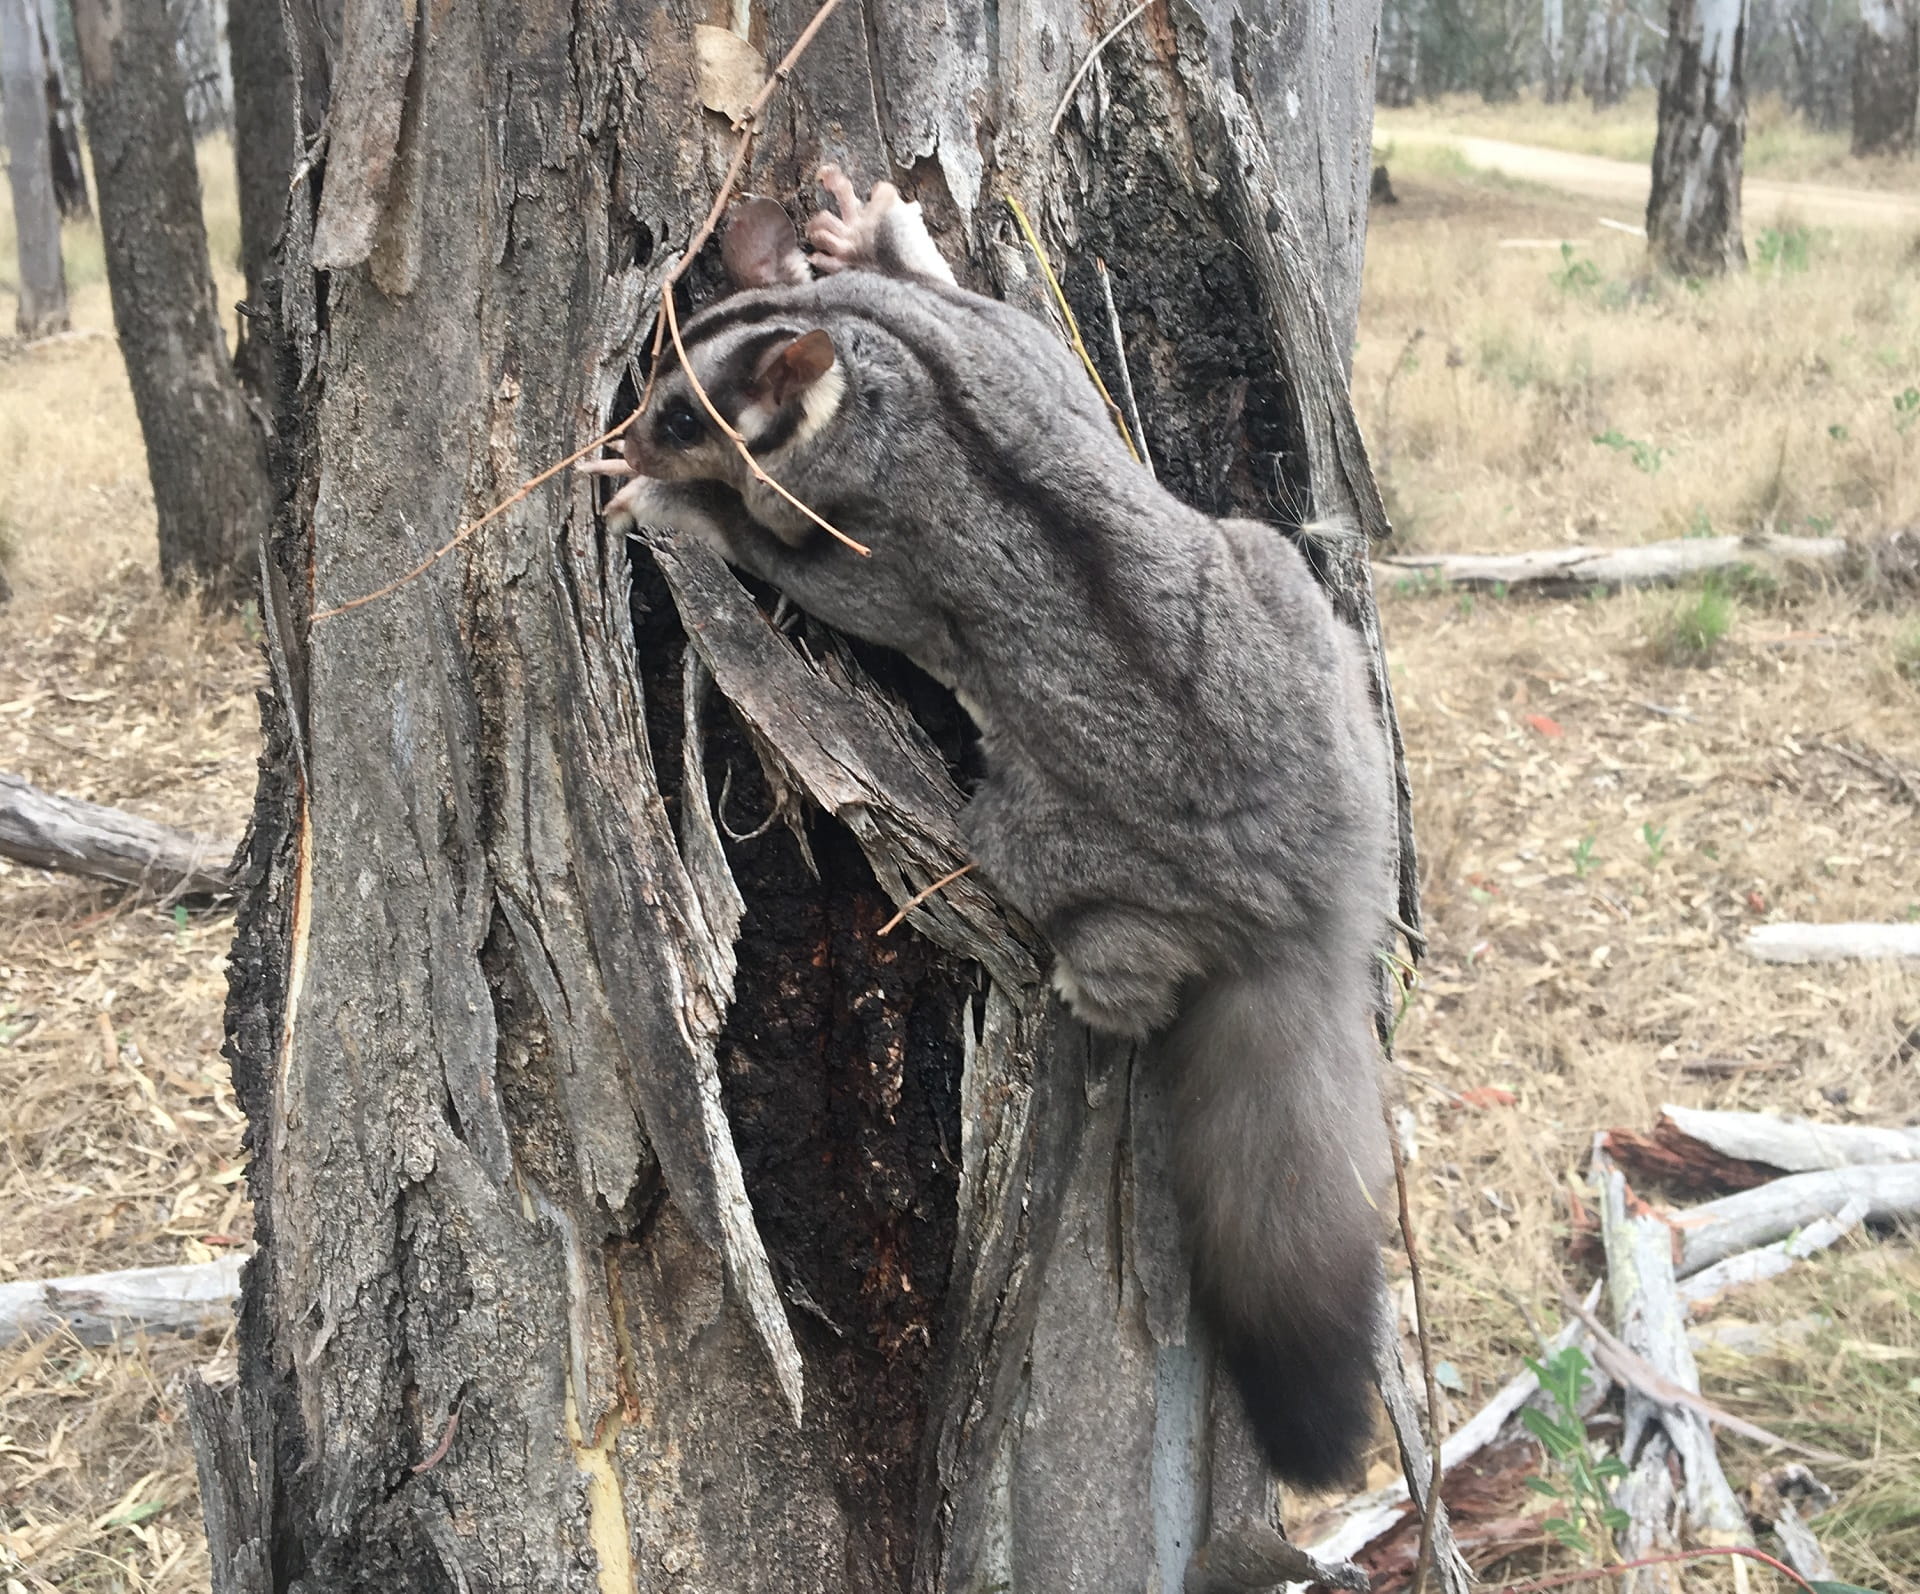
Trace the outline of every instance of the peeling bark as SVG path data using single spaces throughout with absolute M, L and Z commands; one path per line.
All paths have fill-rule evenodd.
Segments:
M 891 910 L 962 860 L 957 822 L 974 755 L 952 699 L 901 661 L 782 615 L 699 547 L 609 539 L 584 478 L 556 479 L 413 581 L 330 619 L 309 617 L 386 586 L 469 520 L 632 408 L 652 294 L 703 214 L 733 139 L 693 98 L 693 31 L 673 10 L 581 0 L 569 6 L 421 6 L 405 28 L 349 4 L 334 70 L 324 29 L 289 29 L 303 141 L 319 132 L 315 75 L 371 109 L 297 191 L 268 291 L 281 518 L 268 545 L 262 610 L 275 683 L 229 1006 L 229 1050 L 251 1129 L 259 1253 L 242 1300 L 240 1387 L 195 1396 L 217 1589 L 868 1591 L 1179 1589 L 1203 1544 L 1210 1567 L 1273 1567 L 1274 1494 L 1189 1318 L 1156 1081 L 1062 1015 L 1041 984 L 1046 951 L 971 878 L 954 882 L 883 938 Z M 1027 272 L 999 198 L 1016 192 L 1045 230 L 1097 359 L 1115 360 L 1093 259 L 1106 259 L 1137 397 L 1160 474 L 1196 504 L 1316 527 L 1307 551 L 1373 652 L 1384 736 L 1394 734 L 1367 557 L 1386 526 L 1346 392 L 1369 172 L 1368 10 L 1154 5 L 1086 74 L 1057 140 L 1046 125 L 1103 20 L 1057 0 L 1019 13 L 847 0 L 777 100 L 748 184 L 791 199 L 825 157 L 911 189 L 964 280 L 1014 293 Z M 750 17 L 753 46 L 784 49 L 813 8 L 779 3 Z M 1401 916 L 1418 926 L 1409 844 Z

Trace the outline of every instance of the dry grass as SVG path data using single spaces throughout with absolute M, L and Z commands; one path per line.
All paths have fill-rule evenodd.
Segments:
M 1883 919 L 1920 915 L 1920 809 L 1832 748 L 1850 744 L 1920 766 L 1920 683 L 1909 678 L 1914 615 L 1839 588 L 1774 591 L 1764 582 L 1563 602 L 1458 596 L 1403 582 L 1382 595 L 1415 788 L 1433 955 L 1399 1038 L 1420 1128 L 1417 1216 L 1443 1355 L 1462 1373 L 1454 1417 L 1467 1415 L 1533 1346 L 1519 1303 L 1551 1322 L 1567 1260 L 1571 1189 L 1597 1126 L 1648 1126 L 1663 1102 L 1789 1111 L 1837 1121 L 1920 1122 L 1920 979 L 1892 968 L 1765 969 L 1734 949 L 1740 931 L 1766 918 Z M 1829 238 L 1800 271 L 1706 289 L 1638 289 L 1638 241 L 1590 234 L 1592 208 L 1457 172 L 1444 158 L 1394 169 L 1402 205 L 1374 212 L 1356 391 L 1401 516 L 1423 547 L 1502 550 L 1775 526 L 1865 533 L 1920 518 L 1920 435 L 1898 429 L 1891 394 L 1920 368 L 1920 285 L 1899 249 L 1871 239 Z M 1763 1422 L 1859 1458 L 1825 1473 L 1843 1501 L 1819 1526 L 1844 1574 L 1880 1590 L 1920 1590 L 1919 1264 L 1910 1249 L 1882 1240 L 1820 1263 L 1724 1309 L 1769 1321 L 1824 1307 L 1837 1326 L 1763 1364 L 1718 1353 L 1707 1365 L 1709 1394 Z M 1597 267 L 1598 281 L 1555 282 L 1568 264 L 1557 250 L 1501 250 L 1501 237 L 1565 238 Z M 1483 1085 L 1512 1093 L 1514 1105 L 1474 1108 L 1459 1096 Z M 1772 1461 L 1730 1446 L 1735 1484 Z M 1743 1071 L 1712 1078 L 1689 1066 L 1731 1058 Z
M 1920 518 L 1920 251 L 1899 233 L 1807 232 L 1787 217 L 1749 217 L 1757 264 L 1744 278 L 1692 287 L 1648 275 L 1641 240 L 1597 226 L 1595 205 L 1463 174 L 1444 149 L 1394 169 L 1402 204 L 1376 208 L 1369 244 L 1366 306 L 1355 367 L 1356 395 L 1405 547 L 1497 549 L 1576 541 L 1621 542 L 1766 528 L 1803 532 L 1880 532 Z
M 238 835 L 249 805 L 258 732 L 253 694 L 262 677 L 245 622 L 202 617 L 196 606 L 161 593 L 156 580 L 153 513 L 139 433 L 112 331 L 97 228 L 69 227 L 67 255 L 77 337 L 28 346 L 0 341 L 0 532 L 15 599 L 0 611 L 0 767 L 52 788 L 221 835 Z M 219 1047 L 229 915 L 167 914 L 103 888 L 0 863 L 0 1269 L 0 1281 L 205 1258 L 248 1239 L 238 1112 Z M 182 1594 L 209 1586 L 185 1421 L 181 1380 L 214 1349 L 210 1344 L 138 1339 L 95 1350 L 58 1339 L 0 1349 L 0 1572 L 14 1589 Z M 224 301 L 236 298 L 232 184 L 213 149 L 203 152 Z M 10 215 L 0 207 L 0 260 L 13 261 Z M 12 294 L 0 283 L 0 327 L 13 325 Z
M 1596 1126 L 1647 1123 L 1664 1100 L 1904 1123 L 1920 1118 L 1920 988 L 1892 969 L 1761 969 L 1732 950 L 1737 932 L 1767 916 L 1894 918 L 1920 909 L 1916 810 L 1827 745 L 1845 741 L 1920 763 L 1920 620 L 1843 590 L 1728 589 L 1711 648 L 1678 643 L 1700 591 L 1564 603 L 1461 598 L 1413 588 L 1382 594 L 1420 807 L 1433 957 L 1400 1037 L 1419 1134 L 1415 1212 L 1433 1284 L 1440 1353 L 1460 1375 L 1451 1415 L 1464 1416 L 1533 1348 L 1518 1302 L 1549 1319 L 1567 1262 L 1568 1191 Z M 1695 293 L 1641 286 L 1636 242 L 1594 231 L 1592 207 L 1464 173 L 1442 150 L 1394 163 L 1403 205 L 1375 214 L 1355 392 L 1404 524 L 1428 547 L 1497 549 L 1774 526 L 1868 532 L 1920 517 L 1920 446 L 1890 402 L 1920 368 L 1920 283 L 1899 239 L 1818 238 L 1804 264 Z M 18 596 L 0 615 L 0 764 L 48 785 L 218 832 L 238 830 L 250 789 L 258 660 L 243 622 L 211 622 L 154 590 L 151 508 L 124 378 L 107 337 L 0 350 L 0 498 Z M 83 884 L 13 870 L 0 879 L 0 1279 L 200 1257 L 247 1233 L 238 1121 L 218 1048 L 225 918 L 176 920 Z M 207 1587 L 179 1383 L 214 1347 L 174 1342 L 92 1351 L 56 1340 L 0 1353 L 0 1573 L 31 1589 L 183 1592 Z M 1771 1323 L 1823 1310 L 1833 1325 L 1766 1358 L 1708 1358 L 1709 1392 L 1757 1420 L 1856 1457 L 1826 1474 L 1842 1505 L 1819 1525 L 1846 1574 L 1891 1594 L 1920 1590 L 1920 1264 L 1907 1247 L 1864 1241 L 1722 1309 Z M 72 238 L 79 324 L 110 329 L 95 239 Z M 1577 270 L 1556 249 L 1502 250 L 1502 237 L 1575 241 Z M 1461 1094 L 1483 1084 L 1513 1093 L 1514 1105 L 1473 1108 Z M 1728 1079 L 1688 1071 L 1708 1057 L 1749 1065 Z M 1728 1446 L 1737 1482 L 1764 1459 Z M 231 183 L 211 195 L 230 239 Z
M 1399 129 L 1493 138 L 1642 164 L 1650 163 L 1656 137 L 1657 91 L 1650 87 L 1637 90 L 1618 105 L 1597 110 L 1583 98 L 1555 105 L 1544 104 L 1531 93 L 1507 104 L 1489 104 L 1475 94 L 1452 94 L 1405 109 L 1382 109 L 1376 117 L 1376 142 L 1388 142 Z M 1745 170 L 1752 176 L 1791 181 L 1831 181 L 1856 186 L 1912 189 L 1920 180 L 1913 160 L 1890 157 L 1858 161 L 1850 155 L 1850 135 L 1846 130 L 1822 131 L 1796 115 L 1775 96 L 1759 96 L 1749 102 Z

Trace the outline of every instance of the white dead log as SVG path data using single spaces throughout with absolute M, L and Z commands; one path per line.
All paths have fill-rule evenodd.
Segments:
M 86 1344 L 108 1343 L 132 1327 L 151 1333 L 191 1334 L 230 1323 L 246 1254 L 232 1254 L 204 1263 L 161 1266 L 37 1281 L 0 1284 L 0 1344 L 65 1327 Z
M 1864 1165 L 1920 1161 L 1920 1129 L 1820 1123 L 1798 1117 L 1780 1117 L 1771 1114 L 1694 1109 L 1668 1103 L 1661 1112 L 1680 1132 L 1729 1158 L 1759 1163 L 1794 1173 Z
M 1765 535 L 1748 538 L 1733 536 L 1678 539 L 1617 548 L 1582 546 L 1495 555 L 1468 554 L 1394 555 L 1379 557 L 1375 565 L 1388 576 L 1423 576 L 1450 585 L 1533 589 L 1545 592 L 1583 592 L 1592 588 L 1636 587 L 1671 583 L 1688 577 L 1757 562 L 1835 563 L 1847 555 L 1845 540 Z
M 1596 1358 L 1626 1385 L 1625 1420 L 1621 1454 L 1631 1471 L 1618 1490 L 1618 1503 L 1631 1520 L 1619 1543 L 1623 1558 L 1630 1559 L 1688 1543 L 1751 1544 L 1746 1516 L 1719 1463 L 1711 1429 L 1700 1410 L 1672 1401 L 1676 1390 L 1699 1398 L 1699 1376 L 1685 1332 L 1685 1315 L 1673 1267 L 1670 1229 L 1659 1218 L 1629 1212 L 1624 1178 L 1603 1151 L 1595 1150 L 1594 1174 L 1599 1186 L 1602 1237 L 1606 1252 L 1608 1289 L 1620 1343 L 1655 1376 L 1647 1379 L 1641 1368 L 1609 1360 L 1606 1339 L 1596 1332 Z M 1670 1457 L 1682 1464 L 1678 1489 L 1670 1482 Z
M 185 896 L 219 896 L 231 891 L 230 863 L 236 844 L 149 821 L 113 808 L 47 793 L 17 776 L 0 771 L 0 857 L 39 868 L 86 876 L 142 889 L 166 902 Z
M 1710 1303 L 1731 1288 L 1779 1276 L 1801 1259 L 1836 1243 L 1866 1219 L 1865 1203 L 1853 1199 L 1835 1216 L 1818 1218 L 1783 1241 L 1741 1252 L 1693 1273 L 1680 1281 L 1680 1294 L 1689 1310 Z
M 1748 955 L 1765 962 L 1795 964 L 1865 960 L 1898 959 L 1920 960 L 1920 923 L 1852 923 L 1830 924 L 1775 923 L 1755 927 L 1746 934 L 1742 948 Z
M 1735 1254 L 1782 1239 L 1818 1219 L 1842 1212 L 1850 1203 L 1859 1202 L 1866 1222 L 1883 1222 L 1920 1213 L 1920 1163 L 1890 1163 L 1796 1174 L 1688 1209 L 1678 1230 L 1682 1249 L 1677 1271 L 1684 1278 Z
M 1338 1521 L 1328 1526 L 1304 1549 L 1318 1560 L 1334 1562 L 1350 1561 L 1401 1521 L 1411 1495 L 1404 1479 L 1353 1498 L 1342 1507 Z M 1541 1393 L 1538 1379 L 1531 1370 L 1522 1370 L 1501 1387 L 1473 1417 L 1455 1429 L 1441 1445 L 1443 1470 L 1449 1473 L 1502 1438 L 1511 1428 L 1518 1411 Z M 1564 1325 L 1548 1342 L 1549 1355 L 1575 1344 L 1587 1347 L 1592 1339 L 1583 1325 L 1576 1321 Z M 1598 1405 L 1606 1396 L 1612 1381 L 1596 1366 L 1590 1369 L 1584 1404 Z M 1589 1307 L 1598 1300 L 1599 1285 L 1594 1286 L 1586 1298 Z

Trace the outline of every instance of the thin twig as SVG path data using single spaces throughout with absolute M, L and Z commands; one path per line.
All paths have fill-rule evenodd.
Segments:
M 877 936 L 886 936 L 901 923 L 911 911 L 951 883 L 970 872 L 976 866 L 971 861 L 940 878 L 905 903 L 877 932 Z
M 1124 337 L 1104 259 L 1096 257 L 1095 267 L 1108 317 L 1110 335 L 1114 343 L 1121 385 L 1138 458 L 1151 475 L 1156 475 L 1147 445 L 1128 364 Z
M 1135 446 L 1126 421 L 1099 374 L 1081 335 L 1077 322 L 1035 229 L 1017 198 L 1010 194 L 1004 198 L 1034 256 L 1068 330 L 1070 343 L 1096 386 L 1131 456 L 1137 461 L 1142 457 Z
M 751 831 L 743 833 L 734 831 L 727 822 L 726 813 L 732 789 L 734 771 L 731 762 L 724 773 L 721 791 L 715 807 L 715 817 L 719 827 L 728 838 L 737 843 L 746 843 L 757 839 L 766 834 L 781 817 L 782 809 L 778 799 L 774 802 L 766 819 Z
M 514 492 L 476 519 L 460 527 L 451 539 L 394 581 L 379 589 L 315 613 L 309 624 L 316 624 L 388 596 L 421 575 L 483 527 L 569 467 L 620 436 L 629 421 L 624 420 L 588 444 L 524 482 Z
M 1630 1387 L 1665 1410 L 1685 1410 L 1708 1422 L 1760 1443 L 1790 1450 L 1827 1464 L 1847 1464 L 1851 1458 L 1790 1440 L 1726 1411 L 1670 1379 L 1611 1332 L 1562 1285 L 1562 1304 L 1589 1330 L 1595 1341 L 1595 1361 L 1620 1384 Z
M 1809 1594 L 1818 1594 L 1812 1583 L 1789 1566 L 1756 1548 L 1737 1546 L 1700 1546 L 1686 1550 L 1615 1563 L 1602 1568 L 1577 1571 L 1526 1582 L 1499 1586 L 1486 1594 L 1538 1594 L 1542 1591 L 1610 1578 L 1621 1572 L 1663 1565 L 1682 1563 L 1717 1556 L 1738 1557 L 1757 1561 L 1776 1571 Z
M 1404 1159 L 1390 1114 L 1384 1114 L 1395 1179 L 1400 1227 L 1412 1281 L 1417 1334 L 1426 1394 L 1432 1467 L 1428 1497 L 1423 1506 L 1421 1533 L 1412 1577 L 1411 1594 L 1422 1594 L 1431 1562 L 1435 1521 L 1442 1506 L 1443 1462 L 1440 1406 L 1430 1338 L 1427 1300 L 1411 1215 Z
M 1069 81 L 1049 125 L 1049 137 L 1056 136 L 1077 89 L 1104 49 L 1122 31 L 1146 10 L 1149 0 L 1141 0 L 1124 17 L 1097 40 Z
M 848 536 L 802 501 L 766 472 L 754 458 L 744 437 L 720 413 L 692 368 L 681 339 L 676 309 L 670 292 L 663 297 L 662 310 L 680 365 L 693 391 L 714 424 L 729 440 L 754 477 L 847 547 L 863 557 L 872 552 L 867 546 Z
M 521 484 L 514 492 L 473 521 L 462 525 L 448 541 L 389 585 L 313 614 L 310 626 L 383 598 L 422 575 L 486 525 L 567 468 L 620 437 L 647 407 L 652 393 L 667 322 L 671 321 L 677 351 L 679 347 L 677 320 L 673 315 L 672 289 L 718 226 L 750 155 L 758 117 L 778 85 L 783 82 L 840 0 L 824 1 L 733 127 L 741 135 L 709 212 L 678 261 L 663 278 L 659 290 L 665 314 L 656 318 L 649 377 L 634 412 L 580 449 Z M 768 476 L 748 454 L 743 440 L 719 417 L 689 368 L 689 377 L 708 411 L 734 441 L 755 475 L 844 542 L 864 554 L 870 551 L 830 526 Z
M 431 1469 L 447 1455 L 456 1434 L 467 1391 L 463 1388 L 450 1411 L 444 1431 L 431 1452 L 422 1460 L 410 1468 L 411 1474 L 418 1475 Z

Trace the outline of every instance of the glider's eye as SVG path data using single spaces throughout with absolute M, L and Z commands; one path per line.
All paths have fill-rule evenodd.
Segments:
M 690 404 L 683 400 L 674 402 L 663 411 L 658 424 L 659 435 L 665 440 L 679 447 L 689 447 L 698 442 L 704 434 L 705 426 L 701 417 Z

